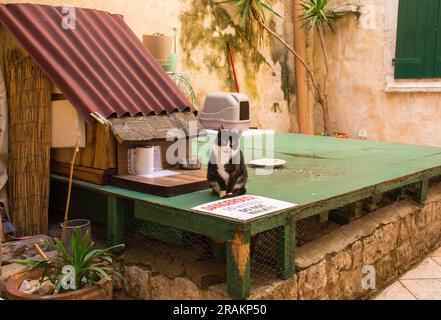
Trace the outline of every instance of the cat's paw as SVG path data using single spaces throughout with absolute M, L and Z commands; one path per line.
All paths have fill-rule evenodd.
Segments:
M 220 191 L 219 194 L 220 198 L 224 199 L 227 195 L 226 191 Z

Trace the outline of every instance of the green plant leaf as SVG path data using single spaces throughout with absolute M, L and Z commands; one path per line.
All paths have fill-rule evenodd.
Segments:
M 32 269 L 43 269 L 43 275 L 41 282 L 48 276 L 51 282 L 56 286 L 54 294 L 62 292 L 61 281 L 70 275 L 62 275 L 62 270 L 64 266 L 69 265 L 75 267 L 77 288 L 80 289 L 87 285 L 94 284 L 101 279 L 111 279 L 111 275 L 115 274 L 121 276 L 119 270 L 122 269 L 112 251 L 124 248 L 124 244 L 117 245 L 104 249 L 94 249 L 90 237 L 89 233 L 81 234 L 81 230 L 77 229 L 73 232 L 70 242 L 72 255 L 68 253 L 62 242 L 55 238 L 53 243 L 47 242 L 48 246 L 59 253 L 56 257 L 46 260 L 41 261 L 25 260 L 17 260 L 13 261 Z M 86 278 L 86 283 L 81 281 Z M 27 268 L 24 272 L 29 271 Z

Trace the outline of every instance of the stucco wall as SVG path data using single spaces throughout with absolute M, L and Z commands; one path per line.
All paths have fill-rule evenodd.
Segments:
M 439 91 L 425 88 L 417 90 L 421 92 L 386 92 L 386 87 L 393 77 L 393 68 L 392 61 L 394 57 L 396 38 L 397 8 L 398 0 L 362 0 L 344 1 L 334 0 L 334 5 L 339 2 L 359 4 L 363 6 L 361 15 L 348 14 L 336 23 L 336 34 L 328 33 L 326 39 L 330 57 L 329 98 L 331 118 L 334 130 L 347 132 L 353 137 L 358 137 L 359 129 L 367 130 L 368 139 L 427 145 L 441 146 L 441 93 L 423 91 Z M 314 42 L 315 53 L 314 58 L 316 70 L 319 75 L 323 68 L 321 52 L 318 48 L 318 41 Z M 416 81 L 409 84 L 409 91 L 413 90 L 422 83 L 431 81 Z M 316 117 L 316 125 L 320 128 L 320 117 Z
M 226 52 L 226 40 L 230 41 L 234 49 L 241 90 L 252 98 L 252 125 L 264 128 L 273 128 L 279 131 L 298 131 L 297 123 L 293 68 L 293 58 L 274 40 L 265 39 L 258 51 L 250 47 L 241 35 L 241 28 L 213 4 L 214 0 L 127 0 L 0 0 L 1 3 L 26 2 L 59 5 L 68 3 L 75 6 L 94 8 L 124 15 L 127 22 L 137 35 L 159 32 L 170 34 L 175 26 L 179 32 L 178 51 L 181 57 L 178 70 L 188 72 L 197 95 L 197 105 L 202 105 L 206 94 L 213 91 L 233 90 L 234 86 L 229 69 Z M 394 56 L 396 32 L 396 11 L 398 0 L 333 0 L 330 5 L 352 3 L 362 6 L 361 15 L 350 13 L 336 23 L 336 35 L 329 32 L 326 37 L 330 60 L 329 93 L 330 112 L 333 130 L 347 132 L 354 138 L 358 138 L 360 129 L 366 131 L 368 139 L 441 146 L 441 127 L 438 123 L 441 113 L 440 92 L 428 92 L 441 90 L 419 89 L 420 92 L 385 92 L 393 72 L 392 60 Z M 269 22 L 292 44 L 292 1 L 275 1 L 276 8 L 286 19 L 274 19 Z M 309 49 L 318 79 L 323 68 L 321 52 L 316 41 L 310 36 Z M 320 110 L 316 108 L 315 117 L 311 114 L 316 130 L 320 132 L 321 122 Z M 311 96 L 311 110 L 315 109 Z M 441 82 L 436 84 L 441 88 Z
M 113 0 L 0 0 L 0 3 L 34 3 L 56 5 L 72 5 L 77 7 L 94 8 L 124 15 L 126 22 L 140 38 L 145 34 L 159 32 L 172 35 L 175 26 L 179 31 L 178 52 L 182 58 L 177 70 L 191 73 L 191 82 L 196 92 L 198 105 L 202 105 L 207 94 L 214 91 L 227 91 L 233 89 L 233 81 L 230 74 L 226 51 L 226 40 L 230 41 L 235 52 L 241 91 L 250 96 L 252 104 L 252 125 L 264 128 L 275 128 L 280 131 L 297 131 L 297 122 L 295 112 L 295 99 L 293 79 L 293 58 L 288 56 L 277 43 L 269 43 L 268 38 L 258 50 L 251 48 L 240 34 L 241 28 L 225 15 L 228 11 L 219 10 L 212 0 L 133 0 L 127 1 Z M 285 4 L 281 1 L 275 1 L 275 7 L 280 14 L 285 15 L 285 19 L 272 20 L 271 22 L 279 32 L 284 33 L 288 40 L 292 43 L 292 11 L 289 3 Z

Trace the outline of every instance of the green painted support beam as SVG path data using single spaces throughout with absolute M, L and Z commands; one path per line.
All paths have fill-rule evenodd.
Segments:
M 278 229 L 277 232 L 277 274 L 279 278 L 285 280 L 293 276 L 295 269 L 294 264 L 295 238 L 295 225 L 290 222 L 284 226 Z
M 360 201 L 353 204 L 351 209 L 353 217 L 357 219 L 362 217 L 363 209 L 363 201 Z
M 424 180 L 418 183 L 416 198 L 416 202 L 417 201 L 422 204 L 424 204 L 425 203 L 427 199 L 427 195 L 429 184 L 429 180 L 427 179 Z
M 124 223 L 126 212 L 127 207 L 122 199 L 119 199 L 115 196 L 108 196 L 107 217 L 107 241 L 109 246 L 112 246 L 124 243 Z
M 328 211 L 321 213 L 319 216 L 319 223 L 325 223 L 329 221 L 329 211 Z
M 250 230 L 237 233 L 234 239 L 227 242 L 226 250 L 227 249 L 226 255 L 227 265 L 227 281 L 228 293 L 233 299 L 242 300 L 248 298 L 250 294 L 250 265 L 251 261 L 250 248 L 251 235 Z
M 135 217 L 141 219 L 163 225 L 215 238 L 227 241 L 234 239 L 236 232 L 240 231 L 245 228 L 247 228 L 245 224 L 239 222 L 224 220 L 214 216 L 162 206 L 152 205 L 136 201 L 135 204 Z

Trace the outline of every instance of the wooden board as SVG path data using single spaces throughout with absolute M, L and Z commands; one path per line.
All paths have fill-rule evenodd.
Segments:
M 111 118 L 107 119 L 112 123 L 112 131 L 114 135 L 119 143 L 147 142 L 153 140 L 166 140 L 170 133 L 180 138 L 183 135 L 188 138 L 192 138 L 200 135 L 204 129 L 195 115 L 191 112 L 177 112 L 167 115 L 157 115 Z
M 116 140 L 111 132 L 110 127 L 102 125 L 94 121 L 92 124 L 86 124 L 86 148 L 81 148 L 76 159 L 76 165 L 83 167 L 104 170 L 112 169 L 117 167 L 116 153 Z M 73 154 L 73 148 L 63 148 L 59 149 L 51 149 L 51 159 L 57 162 L 70 164 Z
M 113 176 L 111 179 L 111 185 L 136 191 L 166 197 L 172 197 L 185 194 L 208 189 L 209 185 L 206 177 L 208 172 L 204 169 L 200 170 L 191 171 L 179 170 L 175 170 L 180 174 L 171 176 L 155 178 L 149 178 L 138 176 L 127 175 L 117 176 Z
M 78 165 L 75 165 L 73 177 L 76 179 L 100 185 L 105 185 L 109 183 L 111 177 L 117 173 L 117 169 L 107 169 L 107 170 L 91 168 Z M 70 173 L 70 164 L 55 161 L 51 161 L 51 173 L 53 173 L 68 177 Z

